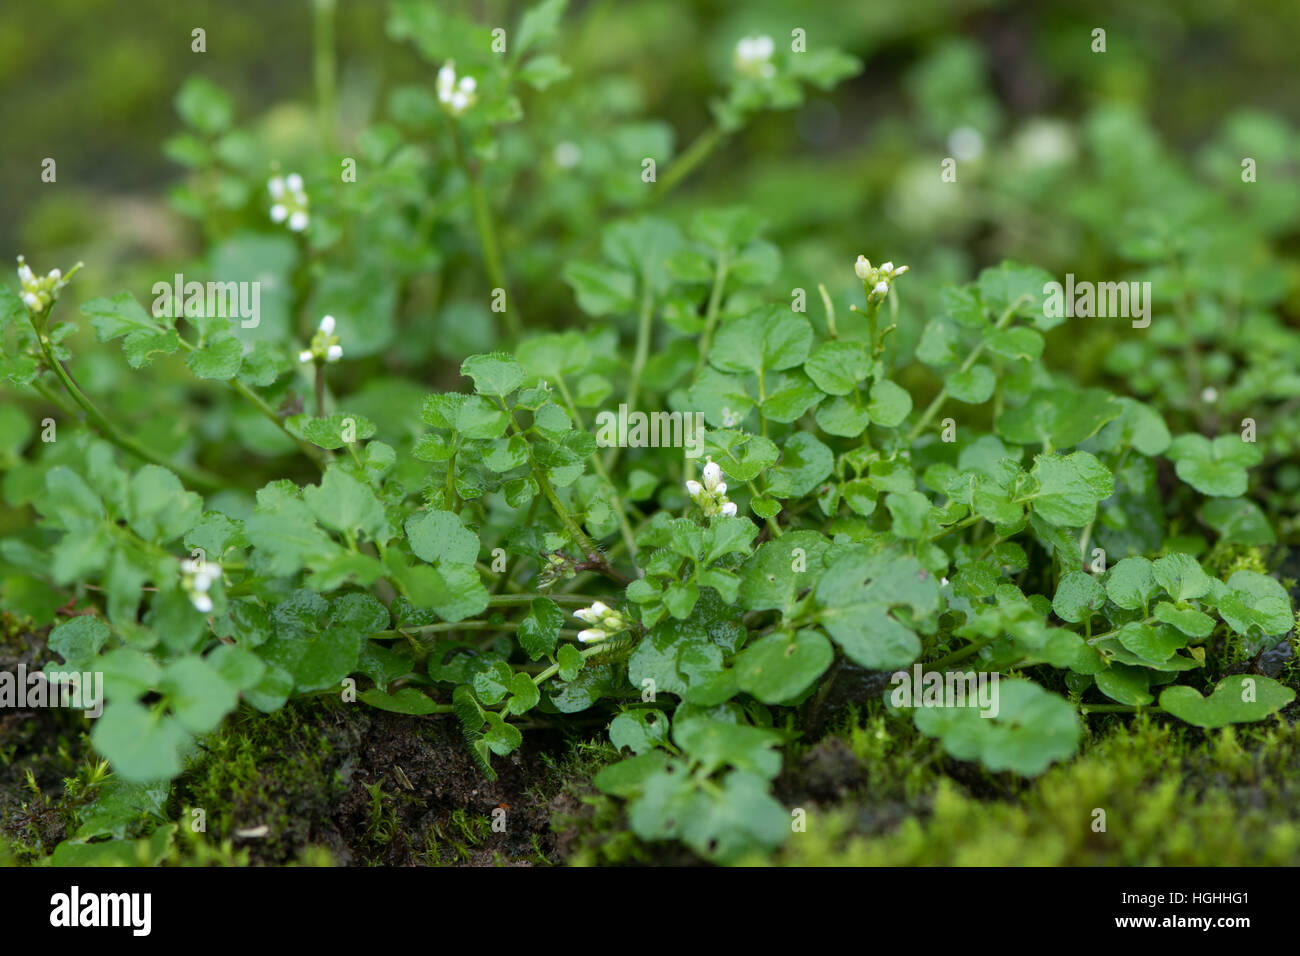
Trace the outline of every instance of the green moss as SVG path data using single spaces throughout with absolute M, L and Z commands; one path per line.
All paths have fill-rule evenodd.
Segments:
M 255 838 L 258 858 L 293 860 L 311 846 L 310 833 L 312 821 L 327 812 L 346 789 L 346 782 L 332 768 L 336 745 L 316 723 L 302 719 L 298 708 L 287 708 L 269 715 L 245 713 L 202 741 L 200 754 L 176 786 L 174 799 L 179 819 L 189 820 L 195 808 L 205 811 L 208 832 L 228 841 L 238 830 L 266 827 L 266 837 Z
M 1206 733 L 1148 718 L 1113 724 L 1106 736 L 1091 743 L 1078 760 L 1053 768 L 1035 781 L 1021 783 L 1000 777 L 964 783 L 953 777 L 942 777 L 919 799 L 916 812 L 880 834 L 863 831 L 877 797 L 868 790 L 827 812 L 810 812 L 806 832 L 792 835 L 774 862 L 795 865 L 1203 865 L 1294 864 L 1300 861 L 1300 726 L 1279 723 Z M 902 771 L 905 746 L 879 751 L 885 776 Z M 971 791 L 1000 784 L 1006 788 L 1005 796 L 983 800 Z

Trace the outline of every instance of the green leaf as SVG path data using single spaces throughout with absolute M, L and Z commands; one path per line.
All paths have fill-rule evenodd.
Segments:
M 239 372 L 242 361 L 243 348 L 239 339 L 228 333 L 222 333 L 213 337 L 187 356 L 186 364 L 197 378 L 209 380 L 228 380 L 234 378 Z
M 1258 505 L 1246 498 L 1215 498 L 1205 502 L 1201 510 L 1201 519 L 1219 534 L 1223 544 L 1237 544 L 1251 547 L 1272 544 L 1277 539 L 1268 519 Z
M 49 648 L 62 656 L 68 669 L 80 671 L 90 670 L 92 663 L 110 636 L 109 628 L 100 618 L 89 615 L 79 615 L 55 627 L 50 633 L 48 639 Z
M 896 607 L 906 607 L 916 619 L 938 611 L 938 580 L 912 556 L 893 553 L 867 554 L 864 550 L 856 549 L 835 556 L 817 582 L 815 594 L 820 610 L 818 620 L 850 659 L 864 667 L 879 669 L 905 667 L 920 655 L 921 643 L 914 630 L 889 612 Z
M 827 539 L 815 531 L 794 531 L 762 544 L 743 567 L 739 598 L 741 606 L 750 610 L 779 610 L 786 619 L 793 614 L 798 594 L 814 587 L 822 567 L 822 559 L 828 547 Z
M 227 714 L 234 710 L 238 700 L 238 690 L 230 684 L 205 660 L 196 656 L 186 656 L 173 661 L 163 669 L 158 689 L 164 696 L 172 712 L 182 727 L 193 733 L 200 734 L 213 730 Z
M 554 654 L 565 613 L 549 598 L 540 597 L 532 601 L 529 614 L 522 621 L 517 635 L 520 645 L 533 661 Z
M 614 718 L 609 727 L 610 740 L 616 749 L 621 750 L 626 747 L 638 755 L 648 753 L 668 740 L 669 719 L 664 712 L 656 709 L 636 709 L 623 712 Z
M 1083 527 L 1095 518 L 1097 503 L 1109 497 L 1113 492 L 1113 481 L 1109 471 L 1089 452 L 1074 452 L 1067 456 L 1037 455 L 1031 476 L 1038 481 L 1039 491 L 1033 496 L 1032 507 L 1039 516 L 1052 525 L 1068 527 Z
M 997 434 L 1017 444 L 1048 444 L 1055 450 L 1065 449 L 1080 444 L 1122 413 L 1123 407 L 1117 399 L 1101 389 L 1072 390 L 1056 389 L 1035 391 L 1024 405 L 1004 411 L 996 420 Z
M 763 311 L 724 324 L 718 331 L 709 354 L 709 362 L 723 372 L 751 372 L 757 375 L 790 368 L 802 364 L 808 356 L 812 340 L 812 329 L 808 321 L 777 307 L 771 307 Z
M 980 708 L 973 706 L 919 707 L 913 708 L 913 719 L 918 729 L 927 736 L 940 738 L 947 753 L 960 760 L 978 760 L 993 772 L 1010 770 L 1023 776 L 1034 776 L 1043 772 L 1051 763 L 1068 758 L 1076 752 L 1082 729 L 1073 707 L 1065 700 L 1028 681 L 1004 678 L 999 681 L 996 690 L 998 709 L 996 717 L 982 718 Z
M 567 0 L 542 0 L 524 12 L 516 35 L 513 54 L 517 59 L 539 42 L 552 38 L 558 33 L 560 22 L 567 5 Z
M 1261 675 L 1232 675 L 1221 680 L 1207 699 L 1192 688 L 1180 684 L 1166 688 L 1160 696 L 1160 707 L 1190 724 L 1206 728 L 1216 728 L 1235 723 L 1245 723 L 1263 720 L 1295 700 L 1295 691 Z
M 1214 619 L 1194 608 L 1179 608 L 1168 602 L 1161 601 L 1154 607 L 1153 616 L 1159 621 L 1169 624 L 1190 637 L 1201 638 L 1207 637 L 1214 628 Z
M 323 526 L 339 532 L 350 533 L 362 531 L 373 541 L 383 544 L 394 535 L 389 527 L 383 506 L 370 488 L 336 465 L 326 471 L 319 486 L 309 486 L 303 490 L 303 500 Z
M 1115 663 L 1097 672 L 1094 677 L 1098 689 L 1104 694 L 1117 702 L 1131 706 L 1148 706 L 1154 699 L 1148 690 L 1151 672 L 1143 668 Z
M 1106 595 L 1100 582 L 1092 575 L 1082 571 L 1073 571 L 1066 574 L 1061 580 L 1053 600 L 1053 609 L 1059 618 L 1074 623 L 1079 623 L 1092 616 L 1105 605 Z
M 912 410 L 912 400 L 910 394 L 904 389 L 889 380 L 880 380 L 872 385 L 867 410 L 871 418 L 877 425 L 887 428 L 893 428 L 902 423 Z
M 986 401 L 992 396 L 996 383 L 996 378 L 991 368 L 982 364 L 975 364 L 968 369 L 955 371 L 945 377 L 945 387 L 948 394 L 959 401 L 969 404 L 980 404 Z
M 474 532 L 465 527 L 460 518 L 453 512 L 429 510 L 420 512 L 408 518 L 405 525 L 405 531 L 413 553 L 422 560 L 431 563 L 443 561 L 451 563 L 472 565 L 477 561 L 480 548 L 479 538 Z
M 1123 559 L 1111 568 L 1106 580 L 1106 589 L 1109 599 L 1118 606 L 1127 610 L 1145 610 L 1156 593 L 1158 587 L 1153 572 L 1152 562 L 1142 556 L 1134 556 Z
M 194 527 L 202 514 L 202 499 L 195 493 L 185 491 L 179 479 L 168 470 L 156 465 L 145 465 L 131 477 L 127 491 L 127 520 L 133 530 L 147 541 L 165 543 L 180 537 Z
M 1210 593 L 1213 583 L 1193 556 L 1181 553 L 1174 553 L 1156 560 L 1152 567 L 1152 577 L 1177 603 L 1198 598 Z
M 110 761 L 116 774 L 129 782 L 142 782 L 175 778 L 182 770 L 180 752 L 190 739 L 178 722 L 133 700 L 118 700 L 107 704 L 102 715 L 95 723 L 90 736 L 95 749 Z
M 871 364 L 865 345 L 859 342 L 827 341 L 818 346 L 805 361 L 804 370 L 818 387 L 824 392 L 831 395 L 848 395 L 869 373 Z
M 521 386 L 525 379 L 523 370 L 513 357 L 504 352 L 469 356 L 460 367 L 461 374 L 474 380 L 476 392 L 482 395 L 505 397 Z
M 635 307 L 635 278 L 626 272 L 600 264 L 574 261 L 567 264 L 564 271 L 564 279 L 573 289 L 580 308 L 589 315 L 594 317 L 631 312 Z
M 414 687 L 402 687 L 391 695 L 378 688 L 367 689 L 357 696 L 360 701 L 378 709 L 395 713 L 420 716 L 428 715 L 437 712 L 437 704 L 429 697 Z
M 302 414 L 291 416 L 285 420 L 286 429 L 293 435 L 319 447 L 332 450 L 342 448 L 349 444 L 348 436 L 354 436 L 351 440 L 360 441 L 371 438 L 376 432 L 376 426 L 368 419 L 355 413 L 337 412 L 323 418 Z
M 734 662 L 739 688 L 767 704 L 778 704 L 793 700 L 810 687 L 829 667 L 834 656 L 830 642 L 817 631 L 801 630 L 796 633 L 774 633 L 760 639 L 745 649 Z
M 1172 442 L 1166 454 L 1175 461 L 1178 477 L 1203 494 L 1210 496 L 1236 498 L 1246 493 L 1248 485 L 1247 468 L 1257 464 L 1262 460 L 1262 453 L 1255 443 L 1243 441 L 1238 435 L 1223 435 L 1211 440 L 1201 434 L 1182 434 Z
M 767 780 L 774 778 L 781 769 L 781 756 L 774 748 L 781 739 L 774 731 L 696 716 L 692 716 L 675 722 L 672 734 L 675 743 L 707 772 L 726 766 L 749 771 Z
M 811 433 L 801 431 L 794 434 L 785 442 L 779 463 L 768 472 L 766 493 L 777 498 L 798 498 L 807 495 L 830 474 L 834 466 L 834 457 L 831 451 Z

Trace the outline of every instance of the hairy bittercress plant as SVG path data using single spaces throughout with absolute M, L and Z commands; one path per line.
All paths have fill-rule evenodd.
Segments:
M 372 180 L 331 182 L 325 161 L 268 181 L 270 224 L 259 189 L 267 170 L 217 89 L 196 83 L 177 102 L 189 128 L 169 149 L 200 176 L 177 199 L 209 229 L 210 262 L 277 280 L 258 330 L 196 310 L 151 315 L 130 291 L 80 307 L 100 341 L 119 341 L 133 370 L 183 358 L 192 394 L 220 404 L 219 434 L 169 454 L 129 436 L 70 376 L 69 323 L 47 327 L 66 277 L 20 269 L 21 293 L 0 289 L 0 328 L 15 326 L 2 370 L 7 383 L 82 416 L 88 428 L 9 470 L 6 498 L 40 512 L 40 535 L 4 542 L 3 559 L 58 593 L 88 597 L 96 612 L 60 621 L 48 639 L 67 667 L 104 672 L 107 703 L 91 739 L 123 779 L 174 778 L 195 743 L 243 702 L 266 712 L 318 693 L 405 714 L 457 719 L 484 772 L 521 745 L 528 715 L 600 714 L 623 758 L 599 773 L 596 786 L 627 801 L 630 826 L 643 839 L 675 838 L 722 862 L 783 840 L 791 817 L 770 792 L 788 745 L 842 668 L 1001 675 L 995 716 L 956 700 L 937 707 L 919 693 L 903 711 L 955 757 L 1030 776 L 1075 753 L 1087 713 L 1159 710 L 1203 728 L 1267 718 L 1295 696 L 1275 680 L 1227 671 L 1295 626 L 1287 591 L 1259 567 L 1215 573 L 1170 532 L 1161 469 L 1229 544 L 1261 544 L 1249 473 L 1262 454 L 1236 431 L 1171 433 L 1160 405 L 1073 383 L 1042 362 L 1047 337 L 1061 321 L 1043 311 L 1044 271 L 1009 261 L 945 289 L 912 354 L 897 347 L 899 297 L 928 282 L 923 270 L 843 256 L 862 284 L 862 300 L 838 319 L 824 286 L 825 325 L 815 324 L 775 286 L 782 258 L 751 209 L 700 209 L 681 223 L 644 212 L 611 222 L 584 255 L 569 257 L 562 274 L 586 320 L 562 331 L 524 334 L 495 224 L 514 159 L 499 156 L 498 127 L 521 119 L 521 89 L 545 90 L 568 71 L 543 45 L 553 38 L 565 4 L 547 0 L 525 13 L 507 58 L 489 56 L 483 28 L 418 2 L 395 2 L 389 28 L 438 65 L 430 88 L 406 88 L 359 144 Z M 505 296 L 506 350 L 481 349 L 461 362 L 462 388 L 430 392 L 414 380 L 357 391 L 348 365 L 421 344 L 399 342 L 394 304 L 473 234 L 492 290 Z M 715 125 L 656 182 L 655 195 L 673 187 L 755 111 L 798 104 L 805 81 L 828 88 L 857 65 L 832 49 L 785 53 L 762 35 L 741 39 Z M 670 446 L 597 447 L 594 415 L 620 406 L 659 415 L 702 412 L 704 463 Z M 319 473 L 309 480 L 271 479 L 250 496 L 244 475 L 214 476 L 233 434 L 256 435 L 258 452 Z M 385 413 L 420 389 L 418 423 Z M 304 412 L 297 367 L 312 372 L 316 414 Z M 593 185 L 598 207 L 623 201 Z

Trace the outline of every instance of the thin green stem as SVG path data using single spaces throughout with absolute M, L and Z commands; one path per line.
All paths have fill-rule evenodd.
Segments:
M 172 470 L 187 483 L 199 488 L 214 490 L 221 488 L 222 484 L 217 478 L 202 470 L 188 465 L 172 462 L 119 431 L 82 391 L 52 352 L 48 339 L 41 332 L 33 316 L 32 323 L 44 361 L 59 380 L 65 391 L 83 411 L 88 421 L 104 439 L 139 459 Z
M 619 518 L 621 535 L 628 552 L 629 558 L 635 562 L 637 551 L 634 534 L 623 503 L 616 486 L 601 461 L 598 451 L 593 451 L 590 458 L 598 475 L 608 487 L 615 510 Z M 581 416 L 562 376 L 557 374 L 556 379 L 562 396 L 572 416 L 580 428 L 585 428 Z
M 337 146 L 335 117 L 336 105 L 335 15 L 336 9 L 336 0 L 313 0 L 313 68 L 317 105 L 319 130 L 322 148 L 327 151 L 333 151 Z
M 948 389 L 944 385 L 926 409 L 921 418 L 908 434 L 907 438 L 908 442 L 914 441 L 940 409 L 948 397 Z M 995 325 L 995 329 L 1001 330 L 1009 323 L 1019 305 L 1029 295 L 1025 294 L 1016 299 L 1004 312 Z M 982 353 L 985 347 L 985 340 L 981 339 L 976 345 L 960 367 L 958 372 L 967 372 Z
M 663 177 L 657 182 L 656 196 L 661 198 L 671 191 L 711 154 L 721 142 L 725 135 L 721 128 L 714 124 L 701 133 L 697 138 L 670 166 Z
M 491 210 L 476 167 L 472 165 L 465 151 L 456 121 L 452 118 L 450 125 L 455 155 L 468 183 L 473 213 L 487 272 L 494 287 L 503 290 L 506 296 L 504 315 L 508 333 L 516 342 L 522 335 L 522 319 L 517 303 L 509 290 Z
M 714 281 L 706 311 L 705 326 L 700 343 L 700 351 L 693 375 L 693 381 L 697 381 L 705 366 L 717 325 L 725 283 L 730 263 L 728 251 L 724 251 L 720 254 L 716 267 Z

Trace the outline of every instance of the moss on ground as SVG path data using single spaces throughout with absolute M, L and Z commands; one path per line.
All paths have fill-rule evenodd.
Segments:
M 0 715 L 0 865 L 45 862 L 57 844 L 118 803 L 112 841 L 71 848 L 81 854 L 98 847 L 109 861 L 196 865 L 686 865 L 697 861 L 677 843 L 643 844 L 628 829 L 623 804 L 594 790 L 590 778 L 618 755 L 603 736 L 588 740 L 538 728 L 527 735 L 525 749 L 496 763 L 497 781 L 482 777 L 452 719 L 408 717 L 333 701 L 303 701 L 270 715 L 245 710 L 204 741 L 172 788 L 131 795 L 92 754 L 82 716 L 58 709 Z M 938 744 L 873 700 L 838 720 L 823 739 L 790 745 L 775 793 L 788 806 L 807 810 L 806 823 L 769 862 L 788 865 L 1199 865 L 1300 864 L 1300 702 L 1269 723 L 1206 732 L 1160 717 L 1094 717 L 1079 757 L 1029 781 L 951 759 Z M 0 628 L 0 667 L 43 664 L 44 636 Z M 1281 662 L 1279 680 L 1297 684 L 1297 660 Z M 205 829 L 194 832 L 195 810 L 203 810 Z M 849 682 L 846 693 L 861 700 L 861 689 Z
M 1202 865 L 1295 864 L 1300 862 L 1300 725 L 1283 721 L 1204 732 L 1157 717 L 1113 719 L 1076 760 L 1054 767 L 1034 781 L 1022 781 L 951 761 L 906 722 L 878 714 L 809 750 L 803 762 L 823 762 L 829 752 L 858 764 L 859 788 L 840 803 L 819 803 L 811 793 L 806 832 L 793 834 L 772 862 L 790 865 L 880 866 L 899 865 Z

